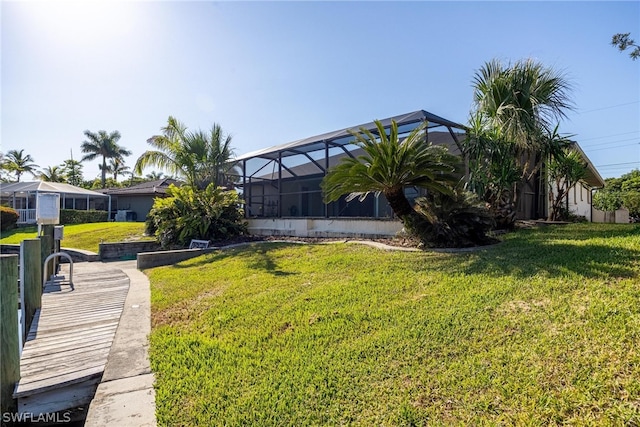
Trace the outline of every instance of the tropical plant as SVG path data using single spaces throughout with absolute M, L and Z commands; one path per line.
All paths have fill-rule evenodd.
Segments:
M 123 159 L 117 158 L 111 158 L 107 166 L 107 172 L 112 173 L 113 175 L 113 180 L 117 182 L 118 175 L 123 175 L 130 172 L 130 168 L 125 165 Z
M 536 176 L 545 160 L 561 154 L 568 140 L 558 134 L 558 123 L 572 107 L 570 97 L 571 85 L 563 74 L 529 59 L 506 65 L 496 60 L 487 63 L 475 73 L 473 81 L 475 107 L 471 114 L 469 135 L 465 143 L 465 154 L 469 157 L 470 169 L 470 188 L 491 204 L 494 211 L 503 213 L 502 227 L 513 226 L 519 195 L 523 188 L 522 183 L 529 181 Z
M 49 182 L 66 182 L 64 172 L 61 166 L 48 166 L 41 171 L 37 175 L 38 179 Z
M 349 131 L 355 139 L 354 144 L 360 147 L 365 153 L 357 158 L 346 157 L 336 166 L 329 170 L 321 184 L 326 202 L 332 202 L 347 194 L 347 200 L 358 198 L 363 199 L 371 192 L 384 194 L 395 215 L 402 221 L 407 231 L 427 246 L 463 246 L 484 244 L 488 241 L 484 234 L 487 229 L 482 226 L 477 226 L 478 234 L 470 231 L 476 227 L 459 228 L 445 236 L 441 236 L 437 229 L 443 225 L 453 229 L 465 221 L 456 222 L 453 205 L 465 199 L 454 187 L 461 181 L 460 158 L 449 153 L 446 147 L 432 145 L 426 141 L 426 122 L 418 126 L 404 139 L 400 140 L 397 123 L 393 120 L 388 131 L 380 121 L 375 121 L 377 131 L 374 133 L 364 128 L 360 128 L 359 132 Z M 431 197 L 421 199 L 421 206 L 419 210 L 414 209 L 405 194 L 405 188 L 411 186 L 426 189 Z M 446 210 L 429 209 L 429 204 L 437 200 L 443 200 L 447 197 L 449 216 L 442 214 Z M 471 203 L 467 203 L 457 208 L 471 210 Z M 476 220 L 485 221 L 485 217 L 476 216 Z M 438 195 L 442 195 L 442 199 L 437 199 Z
M 432 226 L 427 230 L 430 234 L 427 240 L 434 246 L 441 247 L 466 247 L 490 244 L 498 241 L 494 238 L 487 236 L 488 232 L 494 228 L 495 222 L 493 216 L 482 201 L 476 195 L 457 186 L 452 193 L 432 193 L 425 197 L 418 197 L 415 202 L 415 210 L 425 217 Z
M 116 159 L 123 160 L 124 156 L 128 156 L 132 153 L 116 143 L 121 139 L 121 135 L 117 130 L 110 133 L 102 130 L 95 133 L 85 129 L 84 134 L 88 139 L 81 144 L 81 152 L 86 153 L 81 161 L 90 161 L 102 156 L 101 173 L 101 188 L 105 188 L 106 184 L 106 175 L 108 170 L 107 159 Z
M 205 240 L 223 240 L 246 233 L 246 224 L 243 220 L 244 213 L 240 206 L 240 201 L 237 191 L 227 191 L 211 183 L 203 191 L 190 186 L 175 187 L 172 183 L 167 190 L 167 198 L 156 198 L 153 206 L 147 217 L 146 226 L 146 234 L 155 235 L 162 247 L 187 246 L 192 239 Z
M 18 150 L 9 150 L 4 157 L 3 164 L 3 169 L 15 175 L 17 182 L 20 182 L 21 176 L 25 173 L 29 173 L 35 176 L 38 165 L 34 163 L 32 156 L 28 154 L 24 154 L 24 149 Z
M 621 192 L 617 190 L 612 190 L 605 186 L 605 188 L 597 190 L 593 195 L 592 204 L 594 208 L 603 211 L 607 212 L 611 212 L 619 209 L 623 205 Z
M 561 155 L 551 158 L 547 165 L 547 169 L 549 208 L 548 221 L 557 221 L 567 219 L 563 217 L 563 203 L 569 193 L 586 175 L 587 165 L 582 156 L 576 149 L 565 149 L 565 152 Z
M 164 175 L 162 172 L 153 171 L 149 173 L 148 172 L 145 176 L 145 179 L 151 181 L 155 181 L 163 179 Z
M 627 208 L 631 216 L 636 218 L 640 217 L 640 169 L 636 169 L 618 178 L 606 178 L 604 189 L 600 189 L 594 194 L 593 201 L 593 206 L 599 210 L 608 211 L 614 211 L 622 207 Z
M 231 146 L 232 136 L 224 133 L 219 124 L 214 124 L 209 132 L 198 131 L 194 132 L 189 132 L 184 124 L 170 115 L 166 126 L 162 128 L 162 134 L 151 137 L 146 141 L 156 150 L 148 150 L 139 157 L 134 168 L 135 173 L 141 174 L 144 167 L 155 166 L 185 178 L 188 185 L 203 189 L 212 183 L 217 187 L 229 184 L 228 173 L 232 168 L 233 150 Z
M 82 186 L 83 182 L 83 175 L 82 170 L 83 166 L 81 162 L 71 158 L 64 161 L 62 165 L 62 171 L 68 183 L 75 186 Z
M 640 45 L 636 44 L 634 40 L 630 38 L 630 33 L 617 33 L 612 38 L 611 45 L 616 46 L 621 53 L 629 48 L 633 48 L 630 50 L 629 55 L 634 61 L 640 57 Z
M 99 178 L 94 179 L 96 180 L 85 182 L 86 188 L 96 190 L 104 188 L 120 188 L 124 186 L 123 183 L 119 182 L 115 180 L 111 177 L 107 177 L 104 182 Z

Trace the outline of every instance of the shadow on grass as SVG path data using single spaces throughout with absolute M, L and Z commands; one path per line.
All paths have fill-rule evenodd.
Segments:
M 618 278 L 631 278 L 640 276 L 640 227 L 617 226 L 619 227 L 603 227 L 596 230 L 564 227 L 555 227 L 549 229 L 520 231 L 513 236 L 509 236 L 503 244 L 495 248 L 468 256 L 468 262 L 460 262 L 460 258 L 454 257 L 449 261 L 451 270 L 471 274 L 485 274 L 493 276 L 510 275 L 521 278 L 526 278 L 541 274 L 546 274 L 552 277 L 566 276 L 575 274 L 587 278 L 613 277 Z
M 255 243 L 235 248 L 222 250 L 200 257 L 194 262 L 179 263 L 174 265 L 173 268 L 191 268 L 206 265 L 216 261 L 220 261 L 229 258 L 233 258 L 240 259 L 247 264 L 247 269 L 264 271 L 275 276 L 286 276 L 298 274 L 299 273 L 284 271 L 279 267 L 270 254 L 274 249 L 290 246 L 292 244 L 279 243 L 263 243 L 257 244 Z

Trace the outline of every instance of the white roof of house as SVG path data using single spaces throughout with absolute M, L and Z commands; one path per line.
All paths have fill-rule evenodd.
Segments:
M 57 193 L 70 195 L 99 197 L 108 197 L 107 195 L 68 184 L 64 183 L 60 183 L 40 181 L 32 181 L 30 182 L 0 183 L 0 194 L 3 196 L 9 196 L 18 193 L 36 192 L 43 193 Z

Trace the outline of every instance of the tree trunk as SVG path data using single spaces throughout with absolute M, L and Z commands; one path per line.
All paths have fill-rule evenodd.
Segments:
M 405 195 L 402 187 L 397 188 L 397 187 L 383 192 L 387 200 L 395 215 L 400 219 L 415 212 Z

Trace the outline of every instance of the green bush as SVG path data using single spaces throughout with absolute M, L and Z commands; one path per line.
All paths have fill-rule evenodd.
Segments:
M 88 210 L 77 210 L 61 209 L 60 214 L 60 224 L 67 225 L 72 224 L 95 223 L 100 222 L 104 222 L 108 221 L 108 214 L 106 211 Z
M 223 240 L 246 233 L 246 224 L 243 220 L 245 212 L 240 207 L 239 195 L 234 191 L 227 191 L 221 188 L 210 185 L 204 190 L 195 190 L 188 186 L 178 187 L 171 185 L 167 191 L 169 197 L 156 199 L 146 221 L 146 234 L 155 235 L 162 247 L 186 247 L 192 239 L 205 240 Z
M 490 212 L 475 194 L 456 188 L 452 194 L 436 194 L 416 199 L 416 210 L 424 220 L 419 224 L 412 224 L 413 232 L 426 247 L 469 247 L 485 245 L 497 242 L 498 241 L 486 234 L 495 227 L 495 221 Z
M 4 231 L 12 229 L 16 227 L 18 219 L 19 219 L 19 215 L 16 210 L 12 208 L 4 206 L 0 206 L 0 231 Z

